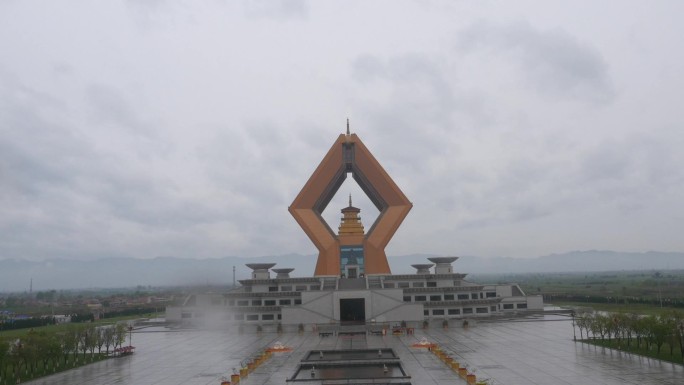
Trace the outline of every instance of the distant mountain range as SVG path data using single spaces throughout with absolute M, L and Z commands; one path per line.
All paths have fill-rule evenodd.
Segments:
M 33 292 L 55 289 L 103 288 L 145 286 L 175 286 L 217 284 L 232 284 L 234 265 L 236 280 L 248 278 L 251 270 L 246 267 L 245 263 L 274 262 L 281 268 L 290 267 L 295 269 L 291 276 L 312 276 L 316 259 L 316 255 L 289 254 L 285 255 L 253 258 L 229 257 L 214 259 L 197 259 L 169 257 L 158 257 L 150 259 L 110 258 L 83 261 L 63 259 L 54 259 L 40 262 L 10 259 L 0 260 L 0 292 L 28 291 L 33 280 Z M 467 256 L 462 257 L 454 263 L 454 271 L 477 274 L 610 271 L 631 270 L 659 270 L 684 269 L 684 253 L 651 251 L 642 253 L 630 253 L 592 250 L 588 251 L 576 251 L 533 258 L 516 258 L 504 257 L 486 258 Z M 414 254 L 388 257 L 393 273 L 409 273 L 415 271 L 410 264 L 427 263 L 426 258 L 437 255 Z

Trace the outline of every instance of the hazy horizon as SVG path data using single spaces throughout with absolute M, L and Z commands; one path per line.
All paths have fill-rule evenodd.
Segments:
M 224 255 L 204 257 L 196 257 L 185 255 L 162 255 L 140 256 L 108 256 L 94 257 L 61 257 L 39 258 L 8 257 L 4 258 L 0 255 L 0 260 L 13 260 L 35 262 L 48 262 L 52 259 L 56 258 L 65 260 L 80 261 L 88 261 L 106 259 L 116 259 L 121 258 L 143 260 L 162 259 L 166 258 L 173 259 L 213 260 L 229 258 L 252 259 L 262 259 L 272 257 L 279 257 L 293 255 L 303 257 L 310 257 L 316 260 L 318 253 L 314 250 L 309 253 L 298 253 L 294 252 L 281 254 L 269 254 L 249 256 L 237 255 Z M 571 253 L 596 252 L 604 252 L 630 254 L 639 253 L 648 253 L 652 252 L 661 253 L 670 253 L 675 254 L 684 252 L 676 250 L 609 250 L 587 249 L 579 249 L 554 252 L 542 255 L 517 256 L 497 255 L 486 256 L 472 255 L 464 255 L 455 253 L 447 254 L 423 253 L 419 252 L 400 254 L 388 255 L 388 258 L 397 257 L 406 257 L 414 255 L 422 256 L 427 255 L 438 257 L 455 256 L 461 258 L 466 257 L 470 258 L 493 259 L 503 258 L 508 259 L 513 259 L 528 260 Z
M 309 277 L 313 275 L 316 255 L 287 254 L 287 255 L 245 258 L 229 257 L 198 260 L 194 259 L 161 257 L 148 259 L 114 258 L 81 261 L 77 260 L 55 259 L 43 261 L 0 260 L 0 292 L 28 290 L 32 282 L 34 291 L 57 289 L 98 288 L 144 286 L 195 286 L 228 284 L 232 281 L 232 271 L 235 266 L 237 280 L 250 278 L 251 271 L 245 263 L 264 262 L 276 263 L 276 268 L 294 268 L 291 277 Z M 662 252 L 632 253 L 589 250 L 550 255 L 534 258 L 482 258 L 471 256 L 461 256 L 452 266 L 456 272 L 468 274 L 531 274 L 612 271 L 684 270 L 684 253 L 666 253 Z M 388 260 L 393 274 L 407 274 L 416 273 L 411 264 L 428 263 L 427 257 L 435 256 L 428 254 L 412 254 L 408 255 L 389 255 Z

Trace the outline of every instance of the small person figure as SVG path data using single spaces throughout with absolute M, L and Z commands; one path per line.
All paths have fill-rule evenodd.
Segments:
M 382 350 L 380 349 L 378 349 L 378 357 L 382 357 Z
M 383 373 L 387 374 L 388 372 L 388 368 L 386 364 L 383 364 Z
M 324 356 L 322 351 L 319 351 L 319 358 L 322 359 L 323 359 L 323 355 Z
M 315 377 L 315 369 L 313 365 L 312 365 L 310 373 L 311 377 Z

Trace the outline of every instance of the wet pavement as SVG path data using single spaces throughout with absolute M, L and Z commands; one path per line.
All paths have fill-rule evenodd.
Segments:
M 143 329 L 132 335 L 136 352 L 130 356 L 110 359 L 27 383 L 37 385 L 101 385 L 110 384 L 219 385 L 221 376 L 229 376 L 234 368 L 239 368 L 242 361 L 278 341 L 294 349 L 290 352 L 278 352 L 239 383 L 246 385 L 269 384 L 286 384 L 286 379 L 294 375 L 300 362 L 311 351 L 342 349 L 393 349 L 413 384 L 467 384 L 427 349 L 410 346 L 424 337 L 438 344 L 480 378 L 489 378 L 491 384 L 542 384 L 546 385 L 569 384 L 655 384 L 684 385 L 684 366 L 667 363 L 572 341 L 572 325 L 567 316 L 548 315 L 537 319 L 519 319 L 491 322 L 471 322 L 469 327 L 464 329 L 455 321 L 449 330 L 434 326 L 425 330 L 416 329 L 414 335 L 402 336 L 360 335 L 319 337 L 318 333 L 264 333 L 258 335 L 219 331 L 173 331 L 158 327 Z

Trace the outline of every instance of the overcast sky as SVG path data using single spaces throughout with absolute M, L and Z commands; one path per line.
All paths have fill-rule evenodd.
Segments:
M 387 248 L 389 255 L 420 254 L 531 257 L 558 252 L 587 249 L 684 251 L 684 113 L 683 1 L 339 1 L 335 2 L 295 0 L 209 1 L 48 1 L 4 0 L 0 2 L 0 257 L 29 259 L 173 256 L 199 258 L 317 253 L 315 248 L 286 210 L 350 118 L 352 132 L 356 132 L 415 206 Z M 351 192 L 368 229 L 378 212 L 349 177 L 324 213 L 334 229 Z

